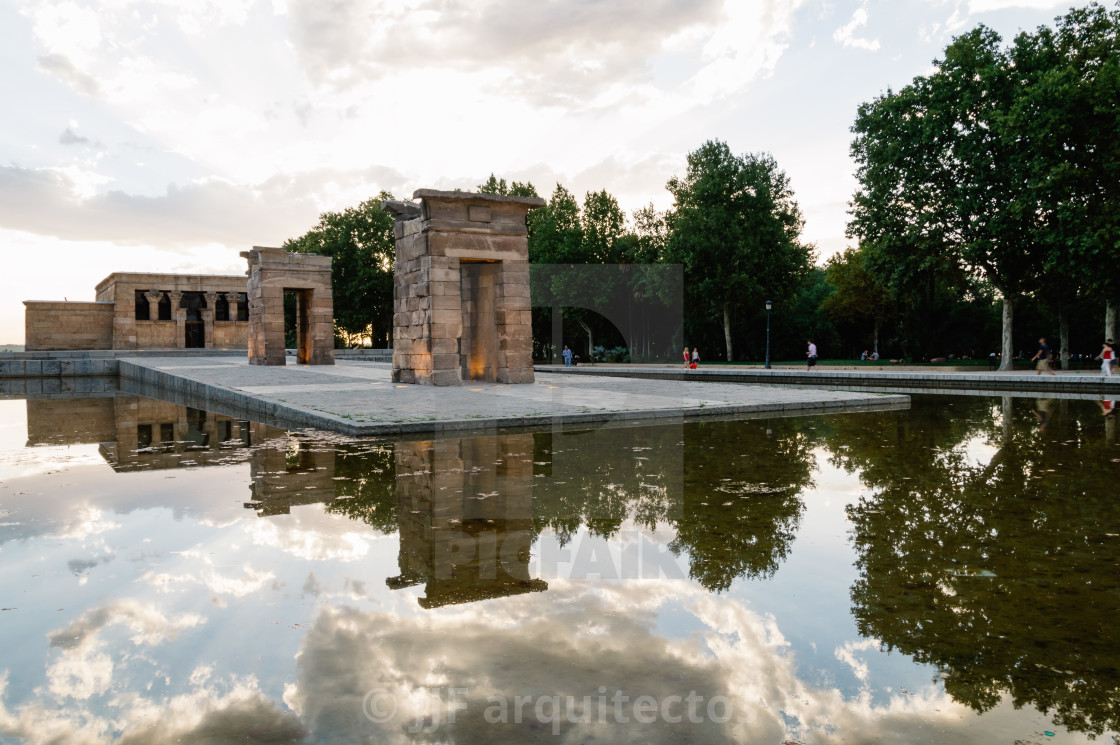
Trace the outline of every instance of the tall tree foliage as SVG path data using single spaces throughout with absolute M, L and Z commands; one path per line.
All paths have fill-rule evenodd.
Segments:
M 1015 298 L 1037 282 L 1043 256 L 1033 241 L 1032 222 L 1035 216 L 1025 189 L 1021 142 L 1015 137 L 1008 117 L 1016 90 L 1014 74 L 996 33 L 982 26 L 956 40 L 946 49 L 945 60 L 936 60 L 934 73 L 860 107 L 853 130 L 857 135 L 852 147 L 860 186 L 853 201 L 849 232 L 870 248 L 871 264 L 897 292 L 909 291 L 929 274 L 981 276 L 999 291 L 1004 301 L 1003 365 L 1009 370 L 1013 354 L 1012 323 Z
M 1026 82 L 1012 112 L 1014 126 L 1029 145 L 1025 154 L 1036 208 L 1040 216 L 1039 236 L 1046 249 L 1047 275 L 1061 274 L 1065 291 L 1060 299 L 1063 312 L 1072 295 L 1086 292 L 1114 309 L 1120 297 L 1120 274 L 1115 270 L 1120 256 L 1120 105 L 1120 6 L 1110 11 L 1095 2 L 1084 8 L 1075 8 L 1057 19 L 1055 28 L 1041 27 L 1035 32 L 1019 34 L 1009 54 Z M 1114 317 L 1106 321 L 1106 333 L 1115 334 Z
M 929 76 L 919 77 L 897 93 L 891 91 L 858 109 L 852 153 L 858 165 L 859 188 L 853 200 L 849 233 L 867 247 L 870 267 L 902 298 L 932 274 L 958 282 L 975 276 L 994 288 L 1003 299 L 1003 368 L 1010 369 L 1013 352 L 1012 336 L 1015 301 L 1025 294 L 1040 292 L 1058 308 L 1063 332 L 1068 304 L 1085 287 L 1107 301 L 1117 296 L 1116 262 L 1120 255 L 1120 116 L 1115 102 L 1120 94 L 1120 14 L 1093 3 L 1059 18 L 1055 27 L 1022 34 L 1005 50 L 997 34 L 983 25 L 954 40 Z
M 369 335 L 374 342 L 386 342 L 391 336 L 395 242 L 393 234 L 393 216 L 380 210 L 381 202 L 394 197 L 384 190 L 378 196 L 363 202 L 356 207 L 321 214 L 317 225 L 303 235 L 284 242 L 283 248 L 289 251 L 332 256 L 332 285 L 336 328 L 351 336 Z
M 896 300 L 885 285 L 879 282 L 867 268 L 865 254 L 858 249 L 850 248 L 830 258 L 825 266 L 826 280 L 836 290 L 821 303 L 822 308 L 835 322 L 873 328 L 872 347 L 878 353 L 880 328 L 896 314 Z
M 732 313 L 761 306 L 767 298 L 791 296 L 813 263 L 813 249 L 799 240 L 804 219 L 794 199 L 788 178 L 769 154 L 734 155 L 726 143 L 712 139 L 688 155 L 685 177 L 674 177 L 666 184 L 676 203 L 668 217 L 670 232 L 667 249 L 667 259 L 684 265 L 688 306 L 712 318 L 722 317 L 727 360 L 732 360 Z
M 476 192 L 481 193 L 508 196 L 514 196 L 535 197 L 539 196 L 532 182 L 520 182 L 514 181 L 508 184 L 504 178 L 500 179 L 496 178 L 495 174 L 491 173 L 490 177 L 485 183 L 476 186 Z

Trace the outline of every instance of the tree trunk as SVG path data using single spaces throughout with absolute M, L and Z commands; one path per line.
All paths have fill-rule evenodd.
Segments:
M 880 324 L 877 318 L 874 322 L 873 349 L 873 352 L 878 355 L 879 332 Z
M 560 354 L 563 348 L 563 327 L 562 308 L 555 304 L 552 308 L 552 348 L 550 357 L 550 361 L 556 365 L 558 355 Z
M 1110 301 L 1106 301 L 1105 320 L 1105 339 L 1116 339 L 1117 307 Z
M 593 338 L 591 329 L 581 318 L 578 322 L 588 335 L 588 362 L 591 362 L 591 352 L 593 348 Z
M 726 350 L 726 358 L 727 362 L 732 362 L 732 349 L 731 326 L 730 313 L 728 304 L 723 305 L 723 313 L 724 331 Z
M 1063 302 L 1059 308 L 1060 359 L 1061 367 L 1064 370 L 1068 369 L 1070 355 L 1069 332 L 1069 320 L 1067 308 Z
M 1012 333 L 1013 325 L 1013 301 L 1011 296 L 1008 292 L 1004 292 L 1002 319 L 1002 342 L 1001 346 L 1002 354 L 1000 371 L 1009 371 L 1013 370 L 1013 357 L 1014 355 Z

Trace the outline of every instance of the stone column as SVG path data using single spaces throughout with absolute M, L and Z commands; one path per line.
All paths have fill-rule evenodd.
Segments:
M 153 290 L 144 293 L 146 299 L 149 305 L 149 320 L 156 321 L 159 317 L 159 302 L 163 294 L 162 292 Z
M 172 319 L 176 324 L 176 348 L 185 348 L 185 314 L 180 306 L 183 293 L 177 290 L 166 292 L 171 304 L 171 311 Z
M 499 279 L 497 283 L 496 314 L 498 343 L 497 368 L 497 382 L 502 383 L 533 383 L 535 379 L 532 358 L 532 318 L 530 301 L 529 262 L 512 260 L 500 263 Z
M 204 346 L 209 349 L 214 347 L 214 341 L 213 337 L 214 333 L 215 308 L 219 293 L 215 292 L 205 292 L 204 296 L 207 308 L 201 309 L 201 313 L 204 324 Z

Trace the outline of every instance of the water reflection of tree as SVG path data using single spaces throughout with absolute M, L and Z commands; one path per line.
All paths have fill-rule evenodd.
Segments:
M 684 442 L 684 491 L 679 515 L 673 520 L 677 533 L 669 547 L 676 553 L 687 552 L 690 559 L 690 576 L 712 592 L 726 590 L 737 577 L 764 578 L 772 575 L 787 556 L 805 507 L 800 493 L 812 486 L 814 435 L 807 420 L 783 419 L 768 421 L 698 423 L 687 427 Z
M 682 427 L 678 426 L 627 427 L 570 431 L 562 433 L 539 433 L 534 436 L 534 479 L 533 499 L 534 529 L 537 534 L 546 529 L 552 530 L 563 545 L 568 543 L 584 525 L 592 536 L 610 537 L 618 533 L 626 519 L 651 528 L 671 514 L 680 495 Z
M 335 499 L 325 507 L 327 512 L 342 515 L 365 523 L 385 534 L 396 532 L 398 528 L 394 451 L 392 444 L 380 444 L 356 442 L 335 445 Z
M 1055 714 L 1055 723 L 1093 734 L 1120 727 L 1120 635 L 1115 617 L 1120 608 L 1120 581 L 1115 574 L 1120 558 L 1120 503 L 1116 498 L 1118 448 L 1105 440 L 1105 426 L 1091 402 L 1055 402 L 1047 429 L 1039 430 L 1035 401 L 1018 401 L 1006 407 L 1013 414 L 1006 428 L 993 416 L 977 424 L 985 409 L 1001 416 L 1004 406 L 983 398 L 917 403 L 909 414 L 882 414 L 839 424 L 829 443 L 835 462 L 859 471 L 861 480 L 874 491 L 849 508 L 861 577 L 852 588 L 853 610 L 861 633 L 943 670 L 947 692 L 978 711 L 988 710 L 1007 694 L 1016 706 L 1030 705 Z M 987 463 L 976 461 L 961 444 L 978 436 L 996 451 Z
M 677 531 L 669 547 L 676 554 L 688 554 L 691 577 L 708 589 L 722 592 L 738 577 L 759 578 L 770 576 L 787 556 L 805 506 L 799 494 L 812 484 L 813 440 L 804 420 L 776 419 L 772 421 L 707 422 L 682 425 L 590 430 L 560 435 L 537 435 L 534 459 L 539 475 L 534 491 L 534 529 L 551 529 L 566 543 L 584 525 L 593 536 L 612 537 L 628 519 L 650 529 L 665 523 Z M 578 470 L 557 465 L 578 457 Z

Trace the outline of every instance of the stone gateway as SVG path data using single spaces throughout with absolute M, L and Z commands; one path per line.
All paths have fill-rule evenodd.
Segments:
M 331 257 L 288 252 L 280 248 L 255 247 L 250 251 L 240 253 L 248 262 L 248 345 L 249 363 L 259 365 L 286 365 L 284 306 L 284 292 L 293 292 L 296 296 L 296 337 L 297 361 L 302 364 L 334 365 L 334 331 Z
M 526 218 L 528 210 L 545 205 L 544 199 L 422 189 L 412 195 L 420 203 L 385 201 L 381 209 L 395 214 L 395 256 L 393 381 L 441 386 L 461 384 L 465 380 L 505 383 L 530 383 L 534 382 Z

